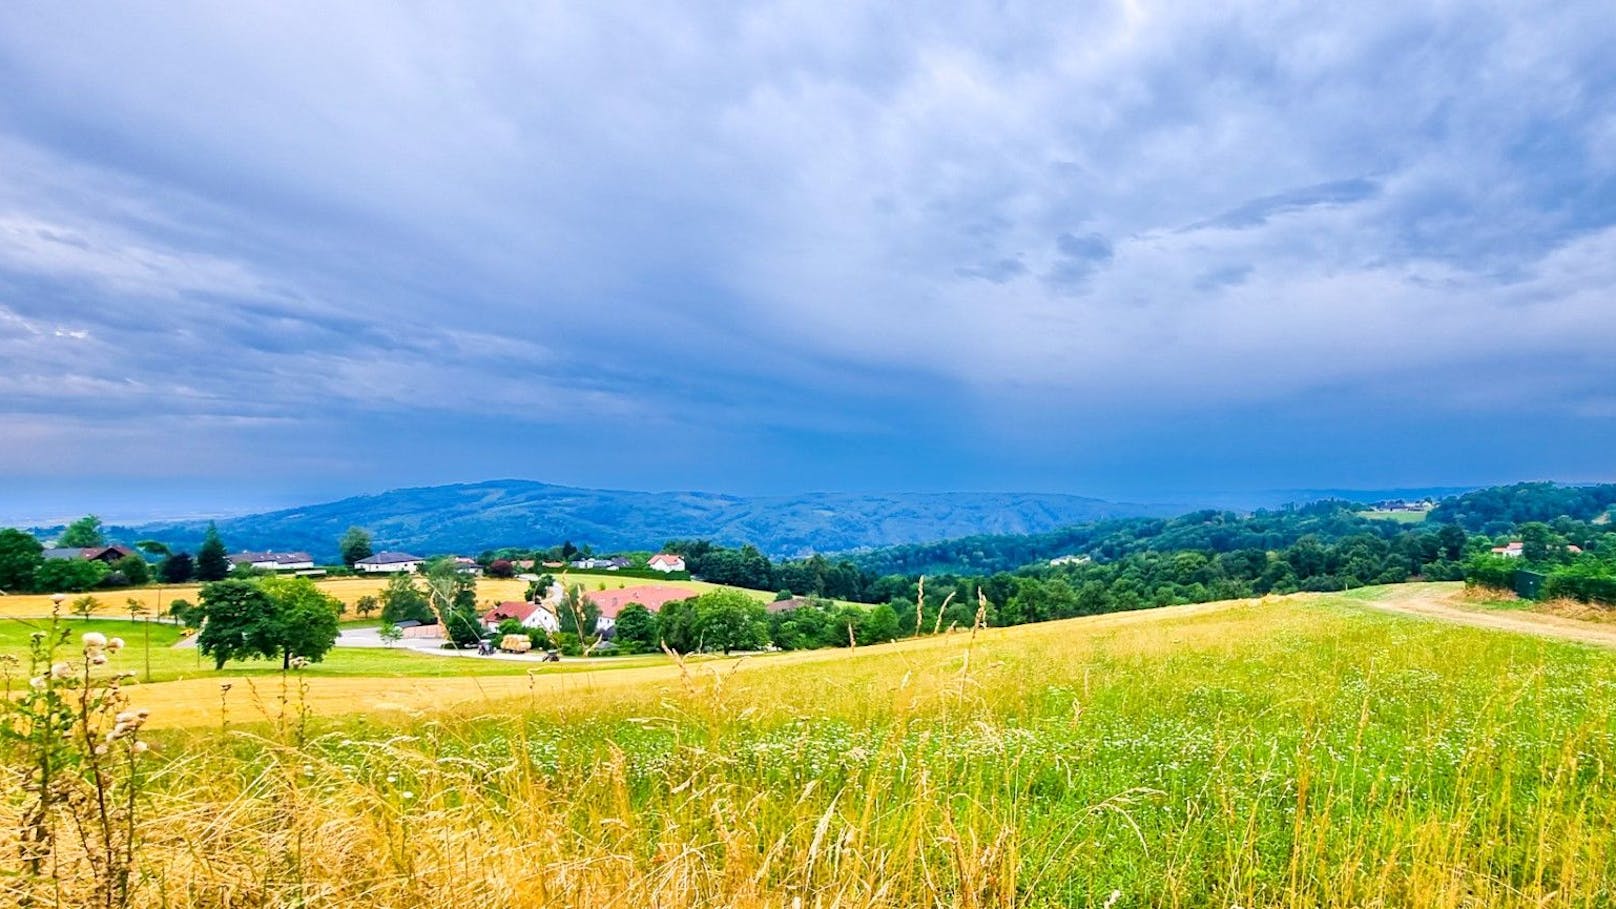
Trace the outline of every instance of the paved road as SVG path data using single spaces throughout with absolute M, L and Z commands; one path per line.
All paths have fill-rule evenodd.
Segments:
M 382 642 L 379 626 L 342 628 L 335 646 L 359 648 L 390 648 L 439 656 L 464 657 L 486 660 L 505 660 L 534 663 L 542 663 L 543 651 L 526 654 L 498 653 L 480 656 L 474 649 L 446 649 L 441 646 L 442 639 L 405 638 L 392 645 Z

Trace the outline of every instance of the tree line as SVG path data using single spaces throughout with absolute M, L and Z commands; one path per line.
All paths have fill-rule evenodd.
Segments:
M 1553 522 L 1532 521 L 1518 526 L 1516 533 L 1521 544 L 1519 556 L 1509 556 L 1493 553 L 1489 550 L 1476 552 L 1465 565 L 1464 579 L 1469 585 L 1541 599 L 1564 598 L 1606 606 L 1616 606 L 1616 532 L 1591 533 L 1593 529 L 1610 527 L 1561 517 Z

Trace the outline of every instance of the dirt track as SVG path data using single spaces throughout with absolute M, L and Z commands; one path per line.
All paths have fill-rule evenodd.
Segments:
M 1364 605 L 1375 609 L 1483 628 L 1557 638 L 1616 649 L 1616 627 L 1523 610 L 1517 611 L 1490 609 L 1469 604 L 1462 597 L 1462 588 L 1457 584 L 1411 584 L 1387 589 L 1379 599 L 1362 601 Z

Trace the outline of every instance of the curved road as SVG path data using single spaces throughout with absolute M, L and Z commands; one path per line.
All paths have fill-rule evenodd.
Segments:
M 1462 597 L 1462 586 L 1455 583 L 1401 585 L 1385 588 L 1377 599 L 1360 601 L 1363 605 L 1378 610 L 1489 629 L 1522 633 L 1574 641 L 1603 647 L 1616 648 L 1616 626 L 1523 610 L 1501 610 L 1469 605 Z

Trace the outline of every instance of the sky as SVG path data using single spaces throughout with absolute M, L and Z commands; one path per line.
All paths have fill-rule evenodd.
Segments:
M 1015 490 L 1169 502 L 1242 489 L 1390 487 L 1616 479 L 1616 18 L 1605 3 L 1276 3 L 574 4 L 242 3 L 20 4 L 0 18 L 0 519 L 99 511 L 121 517 L 224 513 L 413 485 L 510 477 L 606 488 L 734 492 Z

